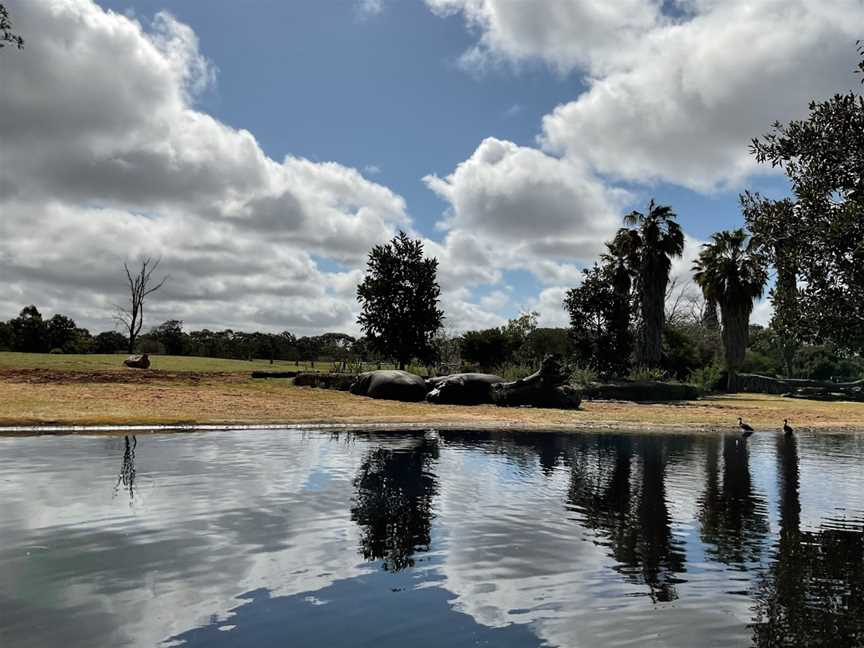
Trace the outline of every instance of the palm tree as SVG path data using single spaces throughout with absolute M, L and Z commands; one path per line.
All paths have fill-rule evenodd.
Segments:
M 744 359 L 748 340 L 749 320 L 755 299 L 761 297 L 767 278 L 765 261 L 753 240 L 743 228 L 730 231 L 723 231 L 713 234 L 711 242 L 703 245 L 698 258 L 694 264 L 694 279 L 701 288 L 706 300 L 714 300 L 720 307 L 722 323 L 722 337 L 728 374 L 727 388 L 730 393 L 736 391 L 737 373 Z
M 607 252 L 602 254 L 600 258 L 605 272 L 612 287 L 613 293 L 609 325 L 614 342 L 613 346 L 617 356 L 613 364 L 622 375 L 629 366 L 633 340 L 630 328 L 632 308 L 632 280 L 630 268 L 633 264 L 634 256 L 638 248 L 638 234 L 628 229 L 621 229 L 611 242 L 606 243 Z
M 661 359 L 666 287 L 668 283 L 672 257 L 679 257 L 683 254 L 684 240 L 683 232 L 675 220 L 676 216 L 671 207 L 656 204 L 653 199 L 649 203 L 647 215 L 634 210 L 624 218 L 625 228 L 620 229 L 617 238 L 624 236 L 633 250 L 630 256 L 631 270 L 635 277 L 640 304 L 641 326 L 637 359 L 640 365 L 652 367 L 659 366 Z

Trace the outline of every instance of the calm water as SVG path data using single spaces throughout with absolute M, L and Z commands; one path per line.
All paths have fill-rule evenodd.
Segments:
M 463 433 L 375 435 L 248 431 L 128 437 L 0 438 L 0 646 L 52 646 L 410 646 L 831 646 L 864 645 L 864 437 L 803 435 L 797 441 L 763 433 L 744 443 L 736 435 L 725 437 Z

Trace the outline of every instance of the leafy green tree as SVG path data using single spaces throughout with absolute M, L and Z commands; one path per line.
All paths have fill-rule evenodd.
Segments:
M 799 261 L 806 235 L 797 216 L 795 203 L 789 199 L 769 200 L 756 193 L 746 192 L 740 196 L 746 224 L 767 261 L 777 269 L 776 286 L 769 292 L 774 311 L 770 328 L 775 334 L 782 358 L 785 376 L 792 376 L 792 362 L 801 341 L 807 334 L 805 321 L 801 316 L 797 281 L 799 273 Z
M 14 350 L 14 331 L 10 323 L 6 322 L 0 321 L 0 351 L 10 351 Z
M 10 320 L 14 338 L 14 347 L 16 351 L 31 352 L 47 352 L 49 343 L 47 326 L 35 305 L 30 305 L 22 309 L 18 317 Z
M 798 231 L 806 233 L 806 244 L 798 247 L 796 259 L 801 282 L 797 298 L 800 309 L 800 322 L 807 325 L 804 332 L 810 343 L 832 342 L 841 350 L 864 352 L 864 97 L 854 92 L 836 95 L 828 100 L 810 102 L 808 118 L 783 124 L 776 122 L 768 134 L 753 140 L 752 151 L 759 162 L 782 168 L 790 180 L 796 200 L 794 219 Z M 863 61 L 858 70 L 864 70 Z
M 362 308 L 358 321 L 370 344 L 383 355 L 394 358 L 402 369 L 415 357 L 428 364 L 434 357 L 433 337 L 442 326 L 444 315 L 439 307 L 440 288 L 437 282 L 438 259 L 424 257 L 422 240 L 412 240 L 402 231 L 388 243 L 375 246 L 369 254 L 366 276 L 357 288 L 357 296 Z
M 508 361 L 510 352 L 509 340 L 500 327 L 476 331 L 466 331 L 459 340 L 460 353 L 462 360 L 468 363 L 477 365 L 485 371 L 501 365 Z
M 48 346 L 50 350 L 59 349 L 66 353 L 73 353 L 77 335 L 77 328 L 75 322 L 70 318 L 64 315 L 58 313 L 51 317 L 47 323 Z
M 100 332 L 94 339 L 93 352 L 99 354 L 112 354 L 124 350 L 127 346 L 127 340 L 125 336 L 116 331 Z
M 524 347 L 527 355 L 533 363 L 539 363 L 546 355 L 555 355 L 566 358 L 572 356 L 572 340 L 566 328 L 537 328 L 527 336 Z
M 188 345 L 188 336 L 183 330 L 183 322 L 180 320 L 169 320 L 153 328 L 150 333 L 151 337 L 155 338 L 164 348 L 166 354 L 171 355 L 185 355 Z
M 744 360 L 748 340 L 749 320 L 755 300 L 762 295 L 767 278 L 764 260 L 752 238 L 742 228 L 731 231 L 722 231 L 712 235 L 712 241 L 704 245 L 694 265 L 694 279 L 701 288 L 706 298 L 714 300 L 720 307 L 722 322 L 722 338 L 728 375 L 727 390 L 734 393 L 737 387 L 737 374 Z
M 662 334 L 665 316 L 665 300 L 672 258 L 682 256 L 684 241 L 683 232 L 675 220 L 676 216 L 669 206 L 659 205 L 651 200 L 646 214 L 634 210 L 624 218 L 625 228 L 620 229 L 616 239 L 626 240 L 627 261 L 635 281 L 635 287 L 639 299 L 640 325 L 637 358 L 638 364 L 650 367 L 659 367 L 662 359 Z
M 0 4 L 0 50 L 8 43 L 11 44 L 19 49 L 23 48 L 24 42 L 23 38 L 19 35 L 13 32 L 13 26 L 8 11 L 4 5 Z
M 93 353 L 94 351 L 95 342 L 93 337 L 88 329 L 77 327 L 74 332 L 74 335 L 72 340 L 68 347 L 70 353 L 80 354 Z
M 507 355 L 506 361 L 524 365 L 531 362 L 530 351 L 526 346 L 530 336 L 537 328 L 539 313 L 532 311 L 522 313 L 518 316 L 509 320 L 501 329 L 502 334 L 506 337 Z
M 568 290 L 563 304 L 569 315 L 571 335 L 576 359 L 580 364 L 593 367 L 601 371 L 619 374 L 624 373 L 629 362 L 630 345 L 628 339 L 621 336 L 616 330 L 616 294 L 609 267 L 595 263 L 593 267 L 583 271 L 583 281 L 579 287 Z

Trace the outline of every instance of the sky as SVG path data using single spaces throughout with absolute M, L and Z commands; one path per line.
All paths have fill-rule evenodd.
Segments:
M 122 265 L 153 256 L 169 279 L 147 304 L 145 327 L 180 318 L 187 328 L 358 333 L 356 292 L 369 249 L 403 230 L 424 239 L 427 253 L 437 257 L 447 331 L 499 325 L 522 311 L 537 310 L 543 326 L 567 325 L 561 301 L 631 209 L 644 211 L 650 198 L 672 206 L 687 235 L 687 246 L 672 272 L 686 288 L 697 247 L 714 231 L 743 225 L 737 195 L 746 188 L 777 198 L 789 191 L 782 174 L 755 164 L 748 142 L 769 130 L 772 123 L 806 116 L 808 101 L 857 87 L 855 42 L 864 19 L 863 0 L 341 0 L 210 0 L 4 0 L 25 49 L 0 49 L 0 318 L 7 319 L 32 302 L 47 316 L 61 311 L 95 332 L 114 328 L 114 308 L 126 298 Z M 767 322 L 771 306 L 763 300 L 753 319 Z

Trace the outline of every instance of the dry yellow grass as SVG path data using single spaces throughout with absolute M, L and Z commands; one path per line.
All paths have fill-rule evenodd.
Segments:
M 779 429 L 786 417 L 799 429 L 864 430 L 864 403 L 824 403 L 758 395 L 716 396 L 697 401 L 669 404 L 639 404 L 620 402 L 585 402 L 581 411 L 567 411 L 543 409 L 447 406 L 372 400 L 341 392 L 296 387 L 288 380 L 255 380 L 239 374 L 163 374 L 159 372 L 109 374 L 34 370 L 24 371 L 0 370 L 0 425 L 70 425 L 295 423 L 374 423 L 518 427 L 560 429 L 681 430 L 697 431 L 735 429 L 739 414 L 758 429 Z

